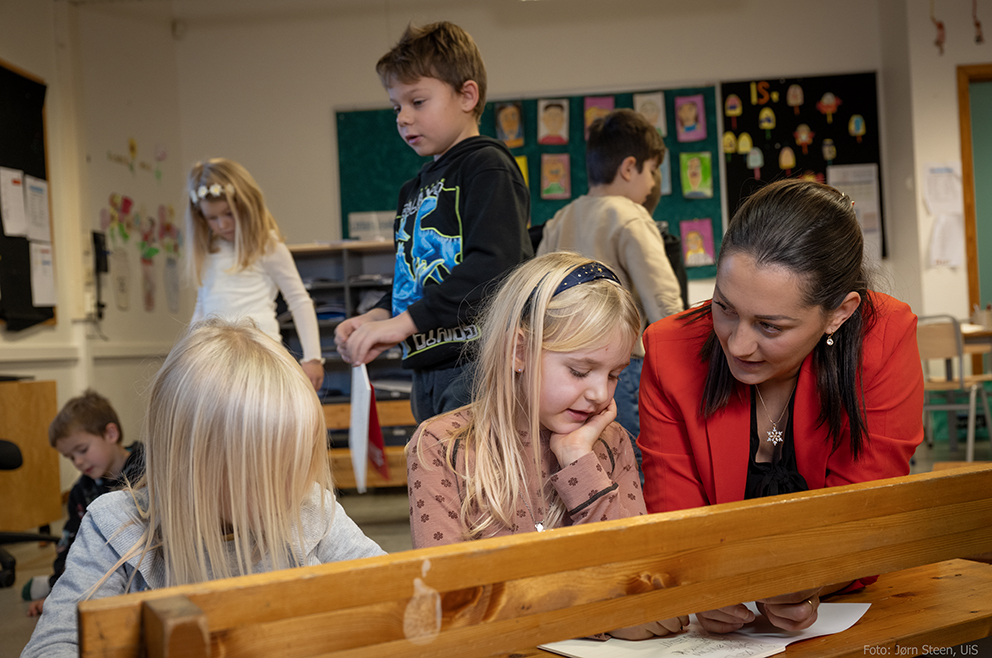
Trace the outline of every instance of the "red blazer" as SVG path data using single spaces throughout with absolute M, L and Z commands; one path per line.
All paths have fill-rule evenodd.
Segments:
M 689 325 L 674 315 L 651 325 L 644 334 L 646 354 L 640 387 L 640 435 L 637 441 L 643 453 L 644 493 L 648 511 L 654 513 L 743 500 L 749 459 L 750 389 L 739 388 L 724 408 L 707 419 L 698 413 L 707 369 L 697 354 L 713 326 L 709 317 Z M 833 451 L 826 424 L 818 425 L 819 403 L 810 356 L 801 365 L 794 406 L 794 431 L 797 466 L 811 490 L 909 474 L 909 461 L 922 439 L 923 374 L 916 341 L 916 317 L 907 305 L 886 295 L 871 292 L 877 310 L 876 323 L 865 338 L 862 373 L 869 439 L 858 461 L 853 460 L 846 435 L 839 448 Z

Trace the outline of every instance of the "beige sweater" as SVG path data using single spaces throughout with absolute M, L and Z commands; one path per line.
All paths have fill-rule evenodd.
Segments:
M 665 317 L 683 310 L 679 284 L 665 252 L 664 243 L 658 227 L 644 207 L 623 196 L 595 196 L 583 195 L 560 210 L 546 225 L 537 255 L 559 251 L 571 251 L 601 261 L 614 271 L 625 288 L 630 291 L 642 316 L 642 328 Z M 632 355 L 643 358 L 643 346 L 639 343 Z

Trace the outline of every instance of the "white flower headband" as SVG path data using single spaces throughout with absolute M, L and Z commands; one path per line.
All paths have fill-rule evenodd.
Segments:
M 206 198 L 207 196 L 218 197 L 224 192 L 229 196 L 233 195 L 235 191 L 234 185 L 229 183 L 223 186 L 217 183 L 215 183 L 210 186 L 202 185 L 197 190 L 190 190 L 189 194 L 191 201 L 195 204 L 200 200 Z

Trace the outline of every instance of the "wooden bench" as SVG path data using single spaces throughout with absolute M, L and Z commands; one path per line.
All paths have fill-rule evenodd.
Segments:
M 539 644 L 875 574 L 889 574 L 856 596 L 875 604 L 862 621 L 848 632 L 791 645 L 788 655 L 865 655 L 864 645 L 881 648 L 875 655 L 894 655 L 894 646 L 953 645 L 992 634 L 992 565 L 953 559 L 987 551 L 992 544 L 992 465 L 967 468 L 764 499 L 494 539 L 83 602 L 79 607 L 81 656 L 152 656 L 410 657 L 535 656 Z

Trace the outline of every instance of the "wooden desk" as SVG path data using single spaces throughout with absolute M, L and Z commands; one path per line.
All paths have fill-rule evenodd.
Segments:
M 48 425 L 57 413 L 56 386 L 54 381 L 35 382 L 0 382 L 0 437 L 17 444 L 22 453 L 23 465 L 16 470 L 0 472 L 0 530 L 17 532 L 41 527 L 62 518 L 58 453 L 48 443 Z
M 992 352 L 992 329 L 986 328 L 979 325 L 963 322 L 961 325 L 961 329 L 963 340 L 964 353 L 972 355 L 972 371 L 976 374 L 980 374 L 984 372 L 984 355 Z
M 847 631 L 791 644 L 783 655 L 792 658 L 819 658 L 825 656 L 848 658 L 869 656 L 918 656 L 992 635 L 992 566 L 966 560 L 957 559 L 908 569 L 884 575 L 874 584 L 858 592 L 829 598 L 829 602 L 856 602 L 871 603 L 871 607 L 860 621 Z M 508 654 L 507 658 L 551 657 L 558 654 L 536 649 Z

